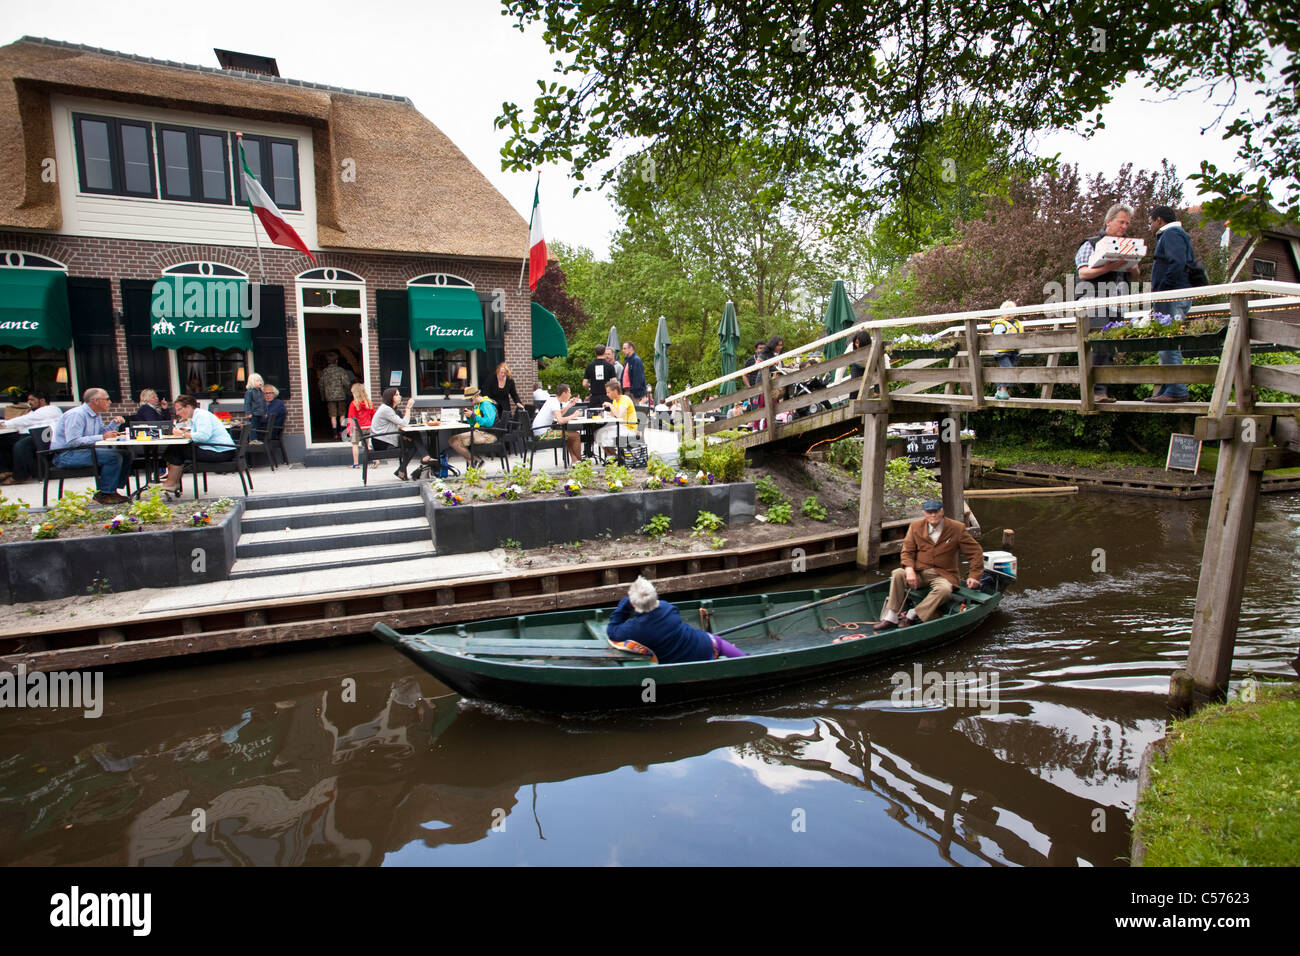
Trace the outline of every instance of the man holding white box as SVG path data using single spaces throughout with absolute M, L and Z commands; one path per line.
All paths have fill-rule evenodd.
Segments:
M 1118 202 L 1107 210 L 1103 229 L 1097 236 L 1086 238 L 1077 251 L 1075 261 L 1077 274 L 1075 300 L 1095 297 L 1099 299 L 1130 293 L 1129 283 L 1138 280 L 1138 262 L 1145 253 L 1145 245 L 1124 240 L 1132 218 L 1133 208 Z M 1094 330 L 1122 318 L 1121 310 L 1114 307 L 1099 307 L 1091 310 L 1088 316 L 1090 330 Z M 1114 403 L 1105 385 L 1094 385 L 1094 403 Z M 1093 355 L 1093 367 L 1113 365 L 1113 356 L 1107 352 Z M 1101 258 L 1094 255 L 1103 243 Z

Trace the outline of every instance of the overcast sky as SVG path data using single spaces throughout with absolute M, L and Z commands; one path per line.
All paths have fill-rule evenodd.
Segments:
M 527 220 L 535 182 L 532 174 L 501 172 L 499 151 L 506 134 L 492 127 L 503 101 L 529 104 L 553 62 L 538 32 L 520 33 L 494 0 L 435 0 L 405 3 L 392 0 L 319 0 L 310 4 L 233 0 L 199 6 L 149 0 L 112 4 L 97 0 L 0 0 L 0 44 L 27 35 L 80 43 L 116 51 L 216 67 L 215 47 L 277 58 L 281 76 L 374 92 L 404 95 L 445 132 Z M 1059 152 L 1065 162 L 1079 162 L 1085 172 L 1113 173 L 1125 162 L 1153 169 L 1167 156 L 1184 176 L 1196 170 L 1202 157 L 1231 167 L 1233 150 L 1221 142 L 1221 130 L 1200 131 L 1218 112 L 1201 98 L 1188 97 L 1173 103 L 1148 103 L 1139 84 L 1128 84 L 1105 113 L 1106 129 L 1089 141 L 1066 133 L 1041 138 L 1042 153 Z M 604 255 L 618 220 L 609 202 L 599 193 L 573 193 L 564 168 L 542 170 L 542 209 L 547 238 L 585 245 Z

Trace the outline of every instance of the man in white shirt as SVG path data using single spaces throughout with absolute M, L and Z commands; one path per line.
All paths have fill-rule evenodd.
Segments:
M 563 431 L 562 426 L 582 414 L 577 399 L 571 397 L 571 389 L 566 383 L 558 386 L 556 396 L 547 398 L 535 416 L 532 425 L 534 436 L 540 440 L 551 440 L 563 436 L 571 459 L 575 461 L 581 458 L 580 434 L 575 431 L 569 432 Z
M 31 429 L 52 425 L 63 413 L 59 407 L 52 405 L 46 393 L 34 392 L 27 395 L 27 404 L 32 411 L 3 422 L 3 427 L 17 430 L 12 434 L 0 436 L 0 484 L 9 485 L 25 482 L 31 479 L 35 472 L 35 454 L 34 445 L 29 435 Z

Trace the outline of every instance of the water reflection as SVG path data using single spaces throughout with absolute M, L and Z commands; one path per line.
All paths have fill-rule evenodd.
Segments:
M 1162 734 L 1168 674 L 1184 661 L 1203 525 L 1203 504 L 1083 497 L 1077 502 L 990 502 L 981 515 L 987 528 L 1017 527 L 1023 579 L 990 625 L 970 639 L 897 667 L 999 674 L 996 712 L 966 707 L 897 708 L 891 701 L 890 668 L 675 713 L 567 720 L 463 702 L 399 656 L 370 644 L 274 658 L 108 678 L 105 715 L 96 721 L 32 711 L 0 712 L 0 862 L 7 864 L 228 865 L 595 863 L 901 863 L 915 865 L 1115 865 L 1125 862 L 1138 763 L 1145 744 Z M 1292 597 L 1300 588 L 1300 495 L 1268 501 L 1258 524 L 1234 673 L 1286 673 L 1300 624 Z M 1107 573 L 1092 572 L 1094 547 L 1107 553 Z

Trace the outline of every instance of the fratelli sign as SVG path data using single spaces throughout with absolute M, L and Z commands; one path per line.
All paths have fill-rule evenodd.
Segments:
M 251 345 L 251 330 L 260 324 L 260 284 L 240 279 L 199 276 L 172 275 L 156 280 L 152 290 L 151 315 L 151 340 L 154 348 L 195 348 L 248 349 Z

